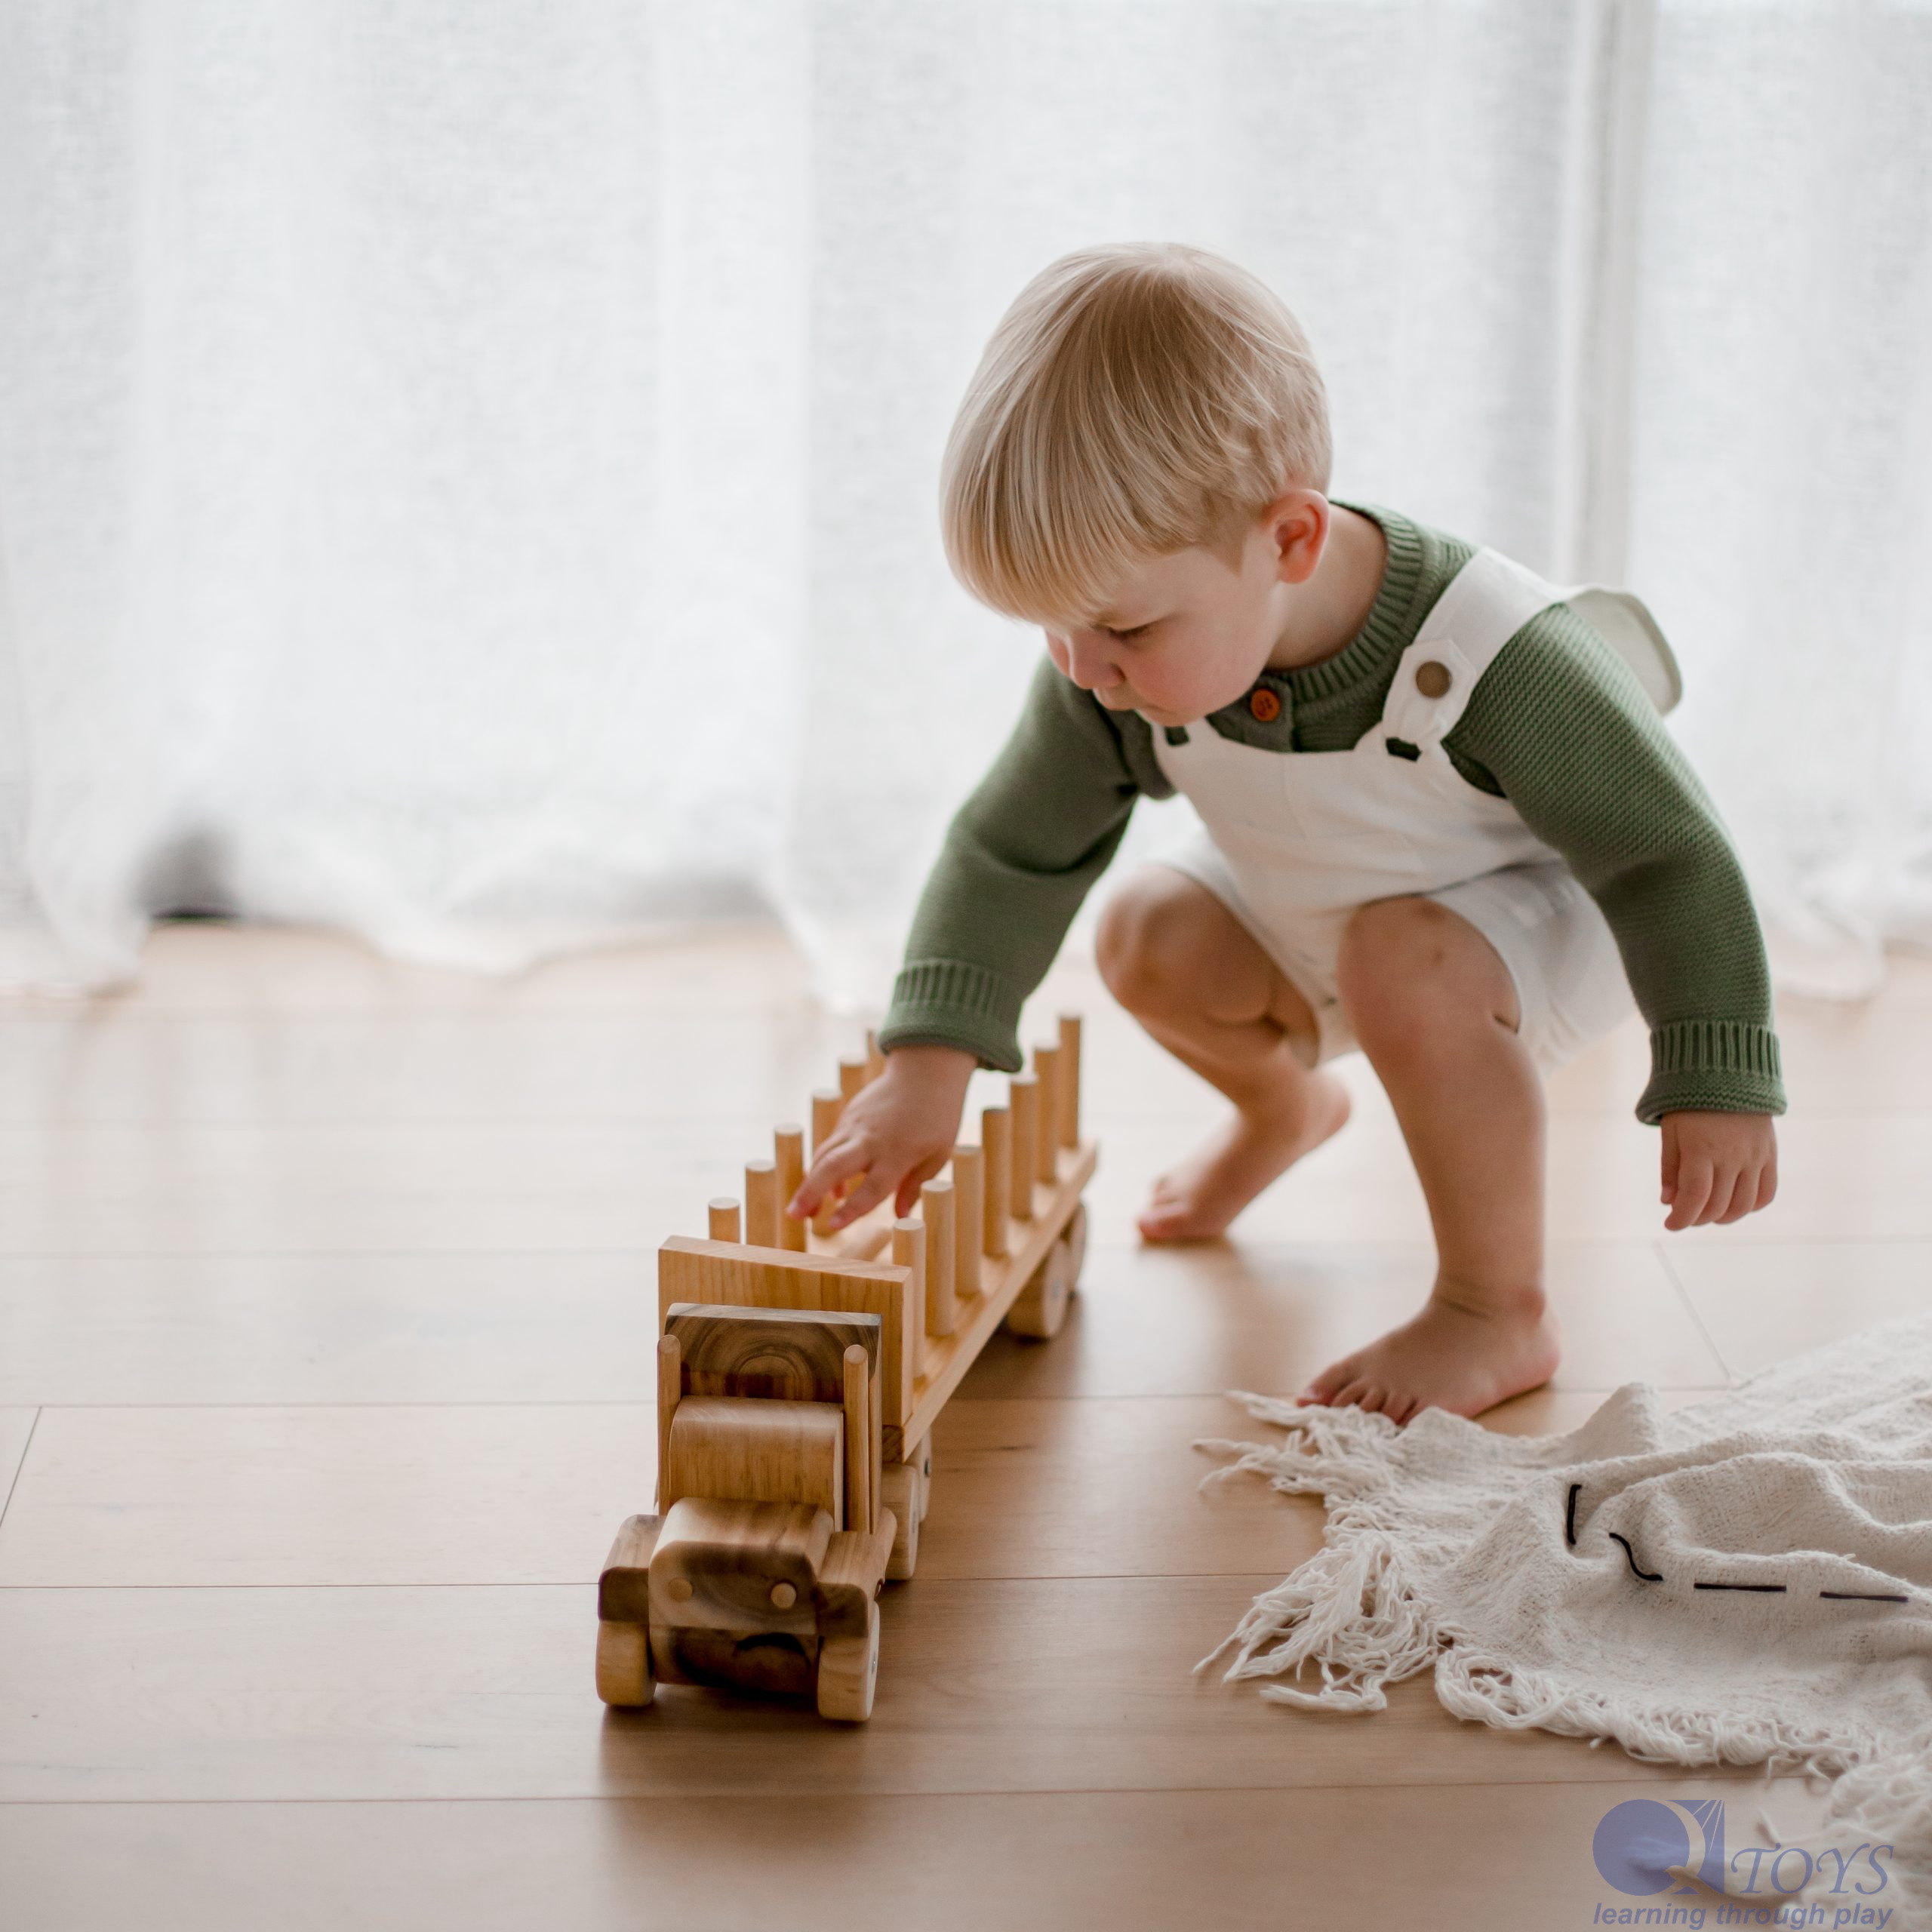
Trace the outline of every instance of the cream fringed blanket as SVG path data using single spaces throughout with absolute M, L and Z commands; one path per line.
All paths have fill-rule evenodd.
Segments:
M 1228 1676 L 1271 1678 L 1262 1694 L 1293 1704 L 1366 1712 L 1385 1707 L 1384 1686 L 1433 1666 L 1437 1695 L 1451 1713 L 1497 1726 L 1615 1739 L 1635 1757 L 1695 1765 L 1727 1761 L 1835 1775 L 1828 1844 L 1890 1844 L 1893 1926 L 1932 1925 L 1932 1317 L 1910 1317 L 1773 1367 L 1712 1400 L 1666 1414 L 1647 1384 L 1626 1384 L 1570 1434 L 1512 1438 L 1432 1408 L 1399 1430 L 1383 1416 L 1238 1394 L 1252 1414 L 1290 1431 L 1285 1445 L 1201 1443 L 1239 1459 L 1215 1476 L 1254 1470 L 1284 1491 L 1320 1494 L 1329 1510 L 1323 1549 L 1255 1603 L 1216 1657 L 1236 1651 Z M 1830 1894 L 1823 1868 L 1814 1885 L 1782 1900 Z

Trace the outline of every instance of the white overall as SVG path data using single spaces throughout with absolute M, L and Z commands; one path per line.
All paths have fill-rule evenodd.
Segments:
M 1442 747 L 1484 672 L 1509 639 L 1537 612 L 1561 600 L 1585 616 L 1629 663 L 1661 711 L 1671 709 L 1682 688 L 1669 648 L 1643 605 L 1629 594 L 1584 585 L 1562 591 L 1494 550 L 1481 549 L 1451 579 L 1399 661 L 1381 719 L 1349 750 L 1323 753 L 1265 749 L 1226 739 L 1204 720 L 1189 726 L 1180 743 L 1150 726 L 1161 768 L 1193 804 L 1204 829 L 1155 856 L 1214 891 L 1308 1000 L 1318 1024 L 1313 1066 L 1357 1045 L 1336 990 L 1336 955 L 1352 912 L 1366 902 L 1396 895 L 1427 895 L 1450 906 L 1482 930 L 1510 969 L 1521 1007 L 1519 1035 L 1546 1071 L 1561 1063 L 1635 1010 L 1608 922 L 1558 852 L 1533 833 L 1512 804 L 1466 781 Z

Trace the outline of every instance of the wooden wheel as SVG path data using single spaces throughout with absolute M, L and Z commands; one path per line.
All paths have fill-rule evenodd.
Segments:
M 913 1576 L 917 1561 L 922 1479 L 918 1464 L 903 1463 L 886 1466 L 881 1476 L 881 1503 L 892 1511 L 897 1524 L 892 1552 L 885 1571 L 888 1580 L 903 1580 Z
M 852 1722 L 865 1722 L 871 1715 L 875 1687 L 879 1651 L 880 1617 L 877 1601 L 868 1602 L 867 1629 L 863 1637 L 836 1637 L 826 1640 L 820 1647 L 817 1690 L 817 1711 L 823 1718 Z
M 621 1708 L 648 1707 L 654 1700 L 656 1686 L 645 1626 L 635 1623 L 599 1620 L 595 1663 L 596 1686 L 599 1697 L 606 1705 Z
M 1077 1204 L 1063 1237 L 1069 1246 L 1069 1287 L 1078 1284 L 1087 1247 L 1088 1226 L 1088 1213 L 1083 1199 Z
M 918 1477 L 918 1491 L 919 1518 L 922 1523 L 930 1512 L 933 1465 L 931 1438 L 930 1434 L 920 1447 L 913 1460 Z
M 1048 1340 L 1057 1335 L 1063 1324 L 1073 1281 L 1069 1265 L 1071 1250 L 1065 1233 L 1057 1238 L 1008 1312 L 1004 1324 L 1014 1334 Z

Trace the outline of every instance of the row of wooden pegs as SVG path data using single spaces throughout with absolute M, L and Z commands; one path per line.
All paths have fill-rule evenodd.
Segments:
M 742 1216 L 739 1199 L 721 1196 L 709 1203 L 710 1239 L 793 1251 L 840 1252 L 854 1259 L 871 1259 L 891 1243 L 893 1263 L 912 1269 L 929 1336 L 950 1336 L 957 1325 L 959 1302 L 982 1292 L 982 1260 L 1003 1260 L 1011 1251 L 1011 1223 L 1032 1221 L 1035 1186 L 1057 1183 L 1060 1152 L 1080 1146 L 1081 1022 L 1078 1016 L 1060 1016 L 1057 1042 L 1034 1048 L 1032 1071 L 1011 1076 L 1007 1105 L 982 1109 L 980 1142 L 955 1145 L 946 1171 L 922 1185 L 919 1211 L 839 1245 L 827 1223 L 837 1201 L 823 1204 L 811 1227 L 783 1213 L 805 1174 L 804 1128 L 789 1122 L 774 1129 L 774 1157 L 746 1163 Z M 840 1061 L 838 1088 L 817 1091 L 811 1096 L 811 1149 L 814 1159 L 853 1097 L 884 1071 L 884 1057 L 869 1032 L 864 1057 Z

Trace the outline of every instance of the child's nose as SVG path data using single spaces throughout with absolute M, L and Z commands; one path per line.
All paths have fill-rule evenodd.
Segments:
M 1120 681 L 1119 674 L 1108 657 L 1104 640 L 1097 633 L 1075 631 L 1066 634 L 1064 641 L 1069 662 L 1069 675 L 1077 685 L 1090 691 L 1109 688 Z

